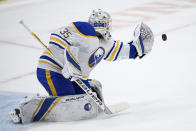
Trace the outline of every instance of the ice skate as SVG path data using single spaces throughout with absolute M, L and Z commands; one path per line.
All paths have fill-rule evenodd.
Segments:
M 9 115 L 11 119 L 14 123 L 21 123 L 20 110 L 17 108 L 15 108 L 15 109 L 9 112 Z

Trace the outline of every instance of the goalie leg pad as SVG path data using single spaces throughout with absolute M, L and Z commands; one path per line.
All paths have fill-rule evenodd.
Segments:
M 85 94 L 80 94 L 82 95 L 77 95 L 58 97 L 34 97 L 28 100 L 29 101 L 25 100 L 20 103 L 20 107 L 22 123 L 28 123 L 34 121 L 51 121 L 55 122 L 60 121 L 68 121 L 86 119 L 93 118 L 97 116 L 98 116 L 98 114 L 102 112 L 100 108 Z

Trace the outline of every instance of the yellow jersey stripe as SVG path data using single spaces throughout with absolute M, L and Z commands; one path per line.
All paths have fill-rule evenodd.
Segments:
M 43 102 L 45 99 L 46 98 L 42 98 L 34 113 L 33 112 L 32 120 L 32 122 L 34 118 L 40 108 L 43 103 Z
M 48 52 L 44 52 L 42 53 L 50 56 L 52 55 Z
M 142 50 L 140 42 L 140 40 L 138 38 L 139 48 L 141 50 Z
M 54 36 L 52 36 L 51 35 L 50 40 L 55 41 L 58 43 L 59 43 L 65 47 L 68 47 L 68 44 L 65 42 Z
M 117 44 L 111 55 L 108 59 L 107 61 L 112 61 L 114 58 L 118 49 L 120 44 L 120 39 L 119 41 L 118 39 Z
M 79 34 L 84 37 L 91 38 L 97 38 L 97 36 L 89 36 L 82 33 L 81 33 L 73 23 L 71 23 L 74 28 L 78 34 Z
M 49 109 L 41 119 L 42 120 L 44 120 L 49 114 L 56 105 L 63 97 L 58 97 L 60 98 L 57 98 L 57 100 L 55 100 L 55 103 L 54 101 L 52 105 Z
M 75 62 L 79 65 L 79 63 L 76 59 L 71 52 L 69 47 L 67 47 L 67 50 L 70 55 Z M 46 54 L 50 56 L 52 55 L 48 52 L 43 52 L 43 54 Z M 56 68 L 56 67 L 55 66 L 55 68 Z
M 48 82 L 48 84 L 51 90 L 53 96 L 57 96 L 57 94 L 55 88 L 51 79 L 50 71 L 46 69 L 46 78 Z
M 89 75 L 87 76 L 82 76 L 83 79 L 88 79 Z
M 96 29 L 102 29 L 106 30 L 105 27 L 93 27 Z
M 73 65 L 69 62 L 67 63 L 70 65 L 81 74 L 82 74 L 80 70 L 79 70 Z
M 59 71 L 63 70 L 62 69 L 58 67 L 47 61 L 43 60 L 39 60 L 39 63 L 43 63 L 48 64 Z
M 61 68 L 58 67 L 54 65 L 53 64 L 43 60 L 39 60 L 40 63 L 45 63 L 50 65 L 56 69 L 60 71 L 61 71 Z M 79 63 L 73 55 L 70 50 L 69 46 L 67 46 L 67 50 L 70 55 L 75 62 L 79 65 Z M 50 56 L 52 55 L 48 52 L 43 52 L 43 54 L 46 54 Z M 81 73 L 78 69 L 76 70 L 79 71 Z M 75 66 L 74 68 L 76 69 Z M 73 65 L 72 64 L 72 66 L 73 66 Z

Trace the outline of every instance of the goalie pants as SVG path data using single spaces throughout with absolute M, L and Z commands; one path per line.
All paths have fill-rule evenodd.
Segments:
M 62 96 L 73 95 L 82 94 L 86 93 L 74 82 L 69 81 L 71 80 L 65 78 L 63 75 L 53 71 L 45 69 L 39 68 L 37 68 L 37 77 L 39 81 L 43 86 L 49 94 L 51 96 Z M 88 81 L 90 81 L 90 79 L 86 80 L 82 80 L 90 89 L 90 85 Z

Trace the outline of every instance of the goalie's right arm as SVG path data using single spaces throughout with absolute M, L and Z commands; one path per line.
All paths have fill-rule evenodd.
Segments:
M 110 49 L 106 51 L 106 55 L 104 59 L 105 60 L 109 61 L 113 61 L 125 59 L 133 59 L 137 57 L 138 56 L 141 58 L 145 55 L 149 53 L 151 50 L 153 45 L 154 39 L 153 33 L 149 27 L 145 24 L 144 23 L 140 23 L 136 28 L 134 32 L 134 37 L 133 41 L 129 42 L 128 44 L 124 43 L 121 41 L 120 40 L 116 41 L 111 40 L 106 43 L 108 44 L 102 44 L 104 45 L 106 49 Z

